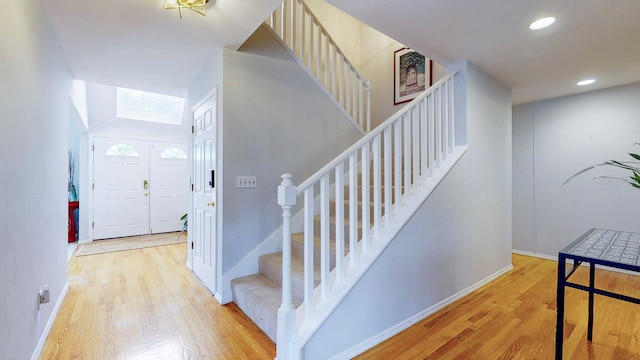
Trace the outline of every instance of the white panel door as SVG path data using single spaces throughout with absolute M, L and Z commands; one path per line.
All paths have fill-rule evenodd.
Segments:
M 149 201 L 147 185 L 149 170 L 149 148 L 147 142 L 141 141 L 95 137 L 94 145 L 94 239 L 99 239 L 148 234 L 149 230 Z
M 150 148 L 150 233 L 158 233 L 178 231 L 182 230 L 183 222 L 180 218 L 188 211 L 189 186 L 190 185 L 187 152 L 187 144 L 152 142 Z
M 194 188 L 192 217 L 189 218 L 189 230 L 192 234 L 193 268 L 194 272 L 211 292 L 215 294 L 216 284 L 216 243 L 216 191 L 217 181 L 215 172 L 216 168 L 216 96 L 215 94 L 193 112 L 194 122 Z

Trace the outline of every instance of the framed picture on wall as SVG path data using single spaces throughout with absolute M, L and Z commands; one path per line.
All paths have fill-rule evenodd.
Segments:
M 415 98 L 418 94 L 422 92 L 431 86 L 432 74 L 432 63 L 430 59 L 426 59 L 423 55 L 409 48 L 402 48 L 394 52 L 394 105 L 410 101 Z

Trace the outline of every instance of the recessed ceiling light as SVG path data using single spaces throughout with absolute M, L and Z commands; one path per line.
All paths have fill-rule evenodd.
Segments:
M 530 29 L 535 30 L 537 30 L 545 28 L 549 26 L 555 22 L 555 18 L 553 17 L 544 17 L 546 18 L 542 18 L 535 21 L 530 25 Z
M 595 80 L 593 79 L 586 79 L 581 81 L 580 81 L 576 84 L 579 86 L 584 86 L 589 85 L 595 83 Z

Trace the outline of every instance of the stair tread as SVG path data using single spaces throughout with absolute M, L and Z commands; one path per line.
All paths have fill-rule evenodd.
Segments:
M 301 257 L 293 256 L 291 258 L 291 268 L 292 274 L 294 278 L 298 276 L 303 278 L 304 274 L 304 261 Z M 264 261 L 272 264 L 281 267 L 283 254 L 282 252 L 273 253 L 261 256 L 261 258 L 264 258 Z M 320 279 L 320 266 L 315 264 L 314 265 L 314 280 L 319 283 Z
M 259 273 L 248 276 L 231 280 L 231 286 L 235 303 L 272 341 L 276 342 L 277 328 L 277 313 L 282 301 L 282 290 L 281 286 L 271 281 Z M 302 302 L 302 300 L 293 295 L 293 306 L 298 307 Z
M 304 234 L 302 231 L 301 233 L 297 233 L 291 234 L 291 240 L 297 242 L 304 243 Z M 315 249 L 319 248 L 319 247 L 321 243 L 321 239 L 320 235 L 315 235 L 313 236 L 314 242 L 314 247 Z M 331 238 L 330 237 L 329 245 L 331 250 L 334 251 L 336 246 L 336 244 L 335 239 Z M 347 238 L 345 236 L 345 251 L 347 251 L 349 247 L 349 242 Z

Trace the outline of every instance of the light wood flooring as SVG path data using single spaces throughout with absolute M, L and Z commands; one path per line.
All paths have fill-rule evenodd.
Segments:
M 508 359 L 547 360 L 554 359 L 555 350 L 556 298 L 556 281 L 557 263 L 553 261 L 513 254 L 514 269 L 486 286 L 361 355 L 356 359 Z M 566 289 L 564 359 L 582 360 L 587 359 L 614 359 L 627 360 L 640 359 L 640 306 L 605 297 L 595 296 L 593 342 L 589 343 L 586 338 L 588 299 L 586 292 L 573 289 Z M 623 293 L 630 296 L 640 297 L 640 277 L 601 270 L 596 270 L 596 287 Z M 581 267 L 572 276 L 570 281 L 588 285 L 588 267 Z
M 73 258 L 70 263 L 69 276 L 70 288 L 45 346 L 41 359 L 274 359 L 276 346 L 232 303 L 221 307 L 185 267 L 186 251 L 184 243 L 124 252 Z M 514 270 L 358 357 L 366 359 L 554 359 L 556 262 L 517 255 L 513 255 Z M 565 346 L 565 359 L 640 359 L 640 306 L 598 296 L 595 301 L 594 342 L 586 342 L 587 293 L 568 288 L 566 297 Z M 640 298 L 640 277 L 598 270 L 596 286 Z M 571 279 L 586 284 L 588 269 L 580 269 Z
M 186 267 L 186 243 L 72 258 L 69 264 L 69 280 L 70 288 L 43 349 L 40 359 L 137 359 L 274 359 L 276 346 L 233 304 L 220 306 L 214 298 Z

